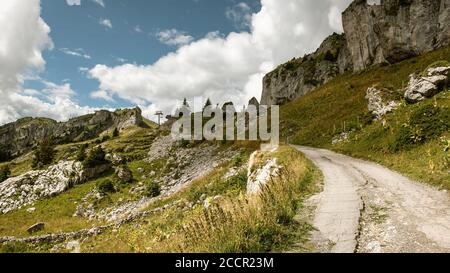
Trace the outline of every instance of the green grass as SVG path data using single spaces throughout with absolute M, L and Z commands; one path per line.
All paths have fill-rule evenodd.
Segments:
M 77 205 L 85 195 L 95 187 L 96 180 L 88 183 L 77 185 L 71 189 L 55 197 L 39 201 L 32 205 L 10 213 L 0 215 L 0 236 L 17 236 L 22 237 L 29 236 L 26 230 L 32 225 L 41 222 L 45 222 L 45 229 L 33 235 L 74 231 L 99 225 L 95 220 L 91 222 L 77 217 L 72 217 L 75 212 Z M 36 209 L 32 214 L 25 210 L 34 206 Z
M 154 140 L 158 135 L 158 134 L 154 129 L 150 128 L 131 127 L 120 133 L 120 137 L 112 139 L 104 143 L 103 145 L 108 151 L 112 151 L 130 160 L 138 160 L 142 159 L 146 157 L 151 146 Z
M 365 97 L 367 88 L 375 85 L 386 90 L 390 90 L 391 99 L 402 100 L 403 89 L 407 84 L 410 74 L 415 73 L 421 74 L 428 67 L 450 60 L 450 46 L 436 51 L 389 66 L 376 67 L 358 74 L 348 74 L 340 76 L 305 96 L 300 98 L 281 107 L 281 118 L 282 140 L 288 136 L 291 143 L 332 149 L 355 156 L 373 160 L 385 165 L 413 178 L 445 188 L 450 190 L 450 179 L 448 165 L 449 152 L 444 150 L 444 142 L 449 136 L 449 105 L 448 92 L 444 92 L 433 99 L 414 105 L 403 105 L 393 114 L 388 114 L 386 127 L 379 122 L 371 123 Z M 331 144 L 333 137 L 341 132 L 355 130 L 350 140 L 337 146 Z
M 110 230 L 94 238 L 90 238 L 82 245 L 82 251 L 87 252 L 261 252 L 282 251 L 297 242 L 305 242 L 311 228 L 306 222 L 297 222 L 293 220 L 298 211 L 302 206 L 302 201 L 317 188 L 315 186 L 319 176 L 318 170 L 298 152 L 291 148 L 285 147 L 272 155 L 280 159 L 280 163 L 290 170 L 291 176 L 282 183 L 278 182 L 268 187 L 262 197 L 246 199 L 245 194 L 246 189 L 242 173 L 228 179 L 223 179 L 223 175 L 236 161 L 221 166 L 206 176 L 193 182 L 191 186 L 171 197 L 151 205 L 148 209 L 159 207 L 177 200 L 185 202 L 197 201 L 201 195 L 205 194 L 210 197 L 218 195 L 222 196 L 221 200 L 213 204 L 209 210 L 204 210 L 202 205 L 190 211 L 183 211 L 179 208 L 169 209 L 115 230 Z M 209 219 L 215 219 L 212 223 Z

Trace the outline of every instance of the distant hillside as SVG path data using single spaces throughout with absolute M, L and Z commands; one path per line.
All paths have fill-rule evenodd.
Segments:
M 2 159 L 13 158 L 28 152 L 32 149 L 41 141 L 45 138 L 52 138 L 58 144 L 83 141 L 97 137 L 103 132 L 117 128 L 119 131 L 134 125 L 141 126 L 148 126 L 148 122 L 144 122 L 140 108 L 130 109 L 118 110 L 114 112 L 110 112 L 105 110 L 95 112 L 94 114 L 90 114 L 74 118 L 66 122 L 57 122 L 51 119 L 45 118 L 23 118 L 0 127 L 0 144 L 2 155 Z

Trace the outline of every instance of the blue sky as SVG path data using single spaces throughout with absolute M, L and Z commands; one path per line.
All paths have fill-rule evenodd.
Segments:
M 208 97 L 215 103 L 234 102 L 237 107 L 245 105 L 252 97 L 261 98 L 263 77 L 281 63 L 314 51 L 329 34 L 342 31 L 341 13 L 352 0 L 104 0 L 16 0 L 12 1 L 0 1 L 0 98 L 0 125 L 20 118 L 43 116 L 62 121 L 103 108 L 110 109 L 140 106 L 145 117 L 152 118 L 157 110 L 161 110 L 168 115 L 180 104 L 184 97 L 191 101 L 205 101 Z
M 54 44 L 54 50 L 44 52 L 44 57 L 46 61 L 46 71 L 40 75 L 46 80 L 60 84 L 69 81 L 72 87 L 77 93 L 80 104 L 96 107 L 130 107 L 134 104 L 116 97 L 113 102 L 90 98 L 90 93 L 98 88 L 98 82 L 86 76 L 79 68 L 91 68 L 97 64 L 104 64 L 110 66 L 119 65 L 125 62 L 139 64 L 151 64 L 155 62 L 162 56 L 176 50 L 177 46 L 165 44 L 159 40 L 157 34 L 165 30 L 175 29 L 184 32 L 195 39 L 201 38 L 211 31 L 218 31 L 224 35 L 234 31 L 248 30 L 248 27 L 238 25 L 225 13 L 239 2 L 230 0 L 219 1 L 199 0 L 104 0 L 104 7 L 90 0 L 82 0 L 80 5 L 69 6 L 65 0 L 42 0 L 41 4 L 42 8 L 41 16 L 51 29 L 50 34 Z M 254 12 L 260 9 L 260 4 L 258 0 L 238 1 L 245 2 Z M 43 87 L 41 81 L 29 81 L 26 87 L 39 89 Z M 100 20 L 106 20 L 111 22 L 112 28 L 99 24 Z M 79 53 L 86 56 L 67 55 L 67 51 Z

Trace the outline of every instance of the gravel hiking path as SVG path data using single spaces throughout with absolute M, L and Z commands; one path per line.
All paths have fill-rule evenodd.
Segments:
M 325 150 L 298 146 L 294 146 L 314 162 L 322 170 L 324 177 L 324 190 L 307 201 L 308 205 L 314 207 L 312 224 L 317 231 L 313 232 L 311 240 L 317 252 L 346 253 L 432 253 L 439 252 L 450 253 L 450 194 L 421 183 L 413 181 L 380 165 Z

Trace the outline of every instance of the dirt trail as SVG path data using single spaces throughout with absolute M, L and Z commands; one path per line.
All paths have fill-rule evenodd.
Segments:
M 310 203 L 316 207 L 313 224 L 318 231 L 311 238 L 318 251 L 343 253 L 350 252 L 374 253 L 379 252 L 445 252 L 450 253 L 450 194 L 411 180 L 399 174 L 377 164 L 353 158 L 326 150 L 296 146 L 297 149 L 306 154 L 322 171 L 324 175 L 324 191 L 310 199 Z

